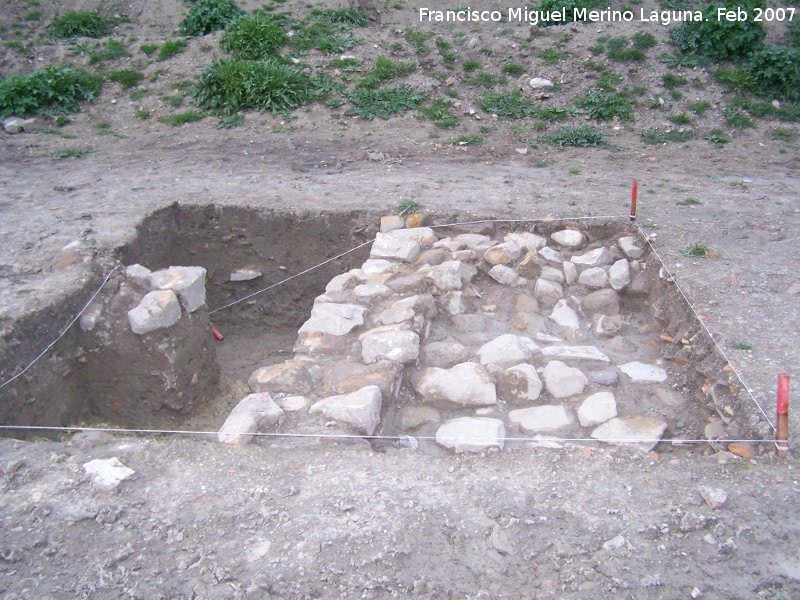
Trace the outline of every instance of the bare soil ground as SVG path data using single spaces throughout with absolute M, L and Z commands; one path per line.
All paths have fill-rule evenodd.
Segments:
M 661 446 L 651 455 L 593 446 L 549 450 L 522 446 L 484 456 L 434 456 L 392 447 L 377 453 L 368 444 L 267 438 L 233 451 L 203 437 L 81 435 L 59 441 L 4 440 L 0 445 L 0 592 L 6 598 L 292 598 L 800 598 L 800 573 L 797 459 L 777 460 L 770 445 L 759 445 L 752 460 L 718 455 L 707 445 Z M 430 216 L 455 214 L 494 218 L 566 217 L 627 214 L 632 179 L 640 182 L 639 220 L 694 307 L 772 421 L 777 373 L 800 374 L 800 274 L 800 185 L 797 144 L 773 139 L 776 127 L 799 133 L 797 125 L 758 120 L 755 128 L 725 133 L 733 140 L 722 150 L 702 138 L 714 127 L 726 127 L 722 114 L 726 95 L 702 67 L 686 75 L 704 86 L 686 89 L 684 102 L 708 100 L 713 108 L 692 122 L 697 134 L 691 142 L 646 146 L 636 133 L 686 109 L 661 87 L 660 48 L 638 65 L 611 65 L 630 87 L 645 86 L 633 123 L 599 124 L 614 148 L 555 149 L 536 140 L 531 123 L 496 120 L 476 107 L 477 91 L 457 69 L 452 86 L 425 73 L 445 71 L 434 49 L 427 59 L 417 58 L 398 31 L 419 26 L 412 6 L 380 6 L 381 24 L 356 30 L 365 43 L 347 52 L 370 64 L 380 55 L 424 63 L 407 81 L 430 92 L 455 87 L 463 109 L 475 108 L 481 119 L 461 114 L 455 130 L 442 131 L 411 113 L 385 121 L 350 118 L 317 103 L 288 117 L 247 112 L 244 127 L 220 130 L 214 117 L 172 129 L 154 117 L 179 112 L 162 97 L 176 94 L 171 84 L 195 77 L 218 50 L 218 34 L 190 40 L 188 51 L 164 63 L 146 61 L 136 47 L 169 38 L 187 8 L 175 0 L 138 0 L 99 7 L 128 17 L 117 37 L 132 37 L 132 56 L 113 65 L 143 68 L 150 94 L 136 100 L 109 82 L 96 102 L 55 133 L 48 122 L 36 133 L 0 136 L 0 329 L 4 339 L 22 320 L 42 320 L 42 332 L 3 369 L 4 379 L 37 353 L 68 318 L 53 308 L 93 280 L 101 260 L 134 239 L 143 217 L 170 204 L 238 206 L 290 213 L 307 222 L 323 211 L 393 213 L 401 200 L 415 200 Z M 669 30 L 652 25 L 613 23 L 550 28 L 531 38 L 527 27 L 485 25 L 468 29 L 457 58 L 474 57 L 497 77 L 506 54 L 527 67 L 518 87 L 536 74 L 563 83 L 553 100 L 565 104 L 594 85 L 583 63 L 597 37 L 646 30 L 665 40 Z M 32 37 L 66 8 L 97 8 L 84 0 L 29 6 L 15 2 L 2 17 L 9 31 Z M 64 44 L 38 45 L 29 51 L 5 46 L 2 67 L 5 73 L 80 58 Z M 114 456 L 137 473 L 110 493 L 95 489 L 81 467 L 86 461 Z M 249 330 L 220 354 L 232 378 L 269 357 Z M 80 239 L 96 251 L 96 263 L 53 270 L 61 246 Z M 534 51 L 552 47 L 567 32 L 570 60 L 547 67 Z M 702 488 L 723 488 L 729 499 L 715 511 L 704 502 Z M 680 251 L 697 241 L 712 247 L 717 258 L 686 258 Z M 65 148 L 92 150 L 82 159 L 51 160 L 51 152 Z M 484 135 L 483 145 L 453 146 L 447 139 L 460 134 Z M 648 109 L 647 96 L 665 97 L 665 108 Z M 459 28 L 442 27 L 436 32 L 452 41 Z M 307 7 L 288 1 L 284 7 L 301 16 Z M 35 7 L 43 13 L 38 21 L 22 18 Z M 146 121 L 133 116 L 142 107 L 153 113 Z M 676 205 L 691 196 L 701 205 Z

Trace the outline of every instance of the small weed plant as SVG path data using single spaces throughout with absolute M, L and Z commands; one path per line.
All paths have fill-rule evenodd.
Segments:
M 179 127 L 185 124 L 202 120 L 206 116 L 202 113 L 194 110 L 191 110 L 180 113 L 159 117 L 158 121 L 162 123 L 170 125 L 174 127 Z
M 236 58 L 251 60 L 258 60 L 276 56 L 285 44 L 287 39 L 283 25 L 275 19 L 264 15 L 257 15 L 253 17 L 244 17 L 231 23 L 220 42 L 220 47 L 231 54 Z
M 697 258 L 705 258 L 709 256 L 710 249 L 706 244 L 700 243 L 695 243 L 682 250 L 681 254 L 686 257 Z
M 222 59 L 207 66 L 192 93 L 193 100 L 200 107 L 226 114 L 232 114 L 245 109 L 268 110 L 274 112 L 286 112 L 311 101 L 314 91 L 314 87 L 309 77 L 301 72 L 274 61 L 250 61 L 239 59 Z
M 416 213 L 420 207 L 420 203 L 409 199 L 405 199 L 400 202 L 398 206 L 398 212 L 399 216 L 404 216 L 410 214 Z
M 464 145 L 483 144 L 485 140 L 482 136 L 476 135 L 463 134 L 450 139 L 449 143 L 453 145 Z
M 122 41 L 114 39 L 108 39 L 105 43 L 100 45 L 89 53 L 89 63 L 94 64 L 102 62 L 111 61 L 118 59 L 122 57 L 130 56 L 125 44 Z
M 179 30 L 182 35 L 190 37 L 200 37 L 216 31 L 223 30 L 230 23 L 241 17 L 245 14 L 234 0 L 193 0 L 188 13 L 179 25 Z
M 698 200 L 692 197 L 689 197 L 685 199 L 680 201 L 677 201 L 676 204 L 680 206 L 689 206 L 702 205 L 701 201 Z
M 613 93 L 589 94 L 582 98 L 576 99 L 576 105 L 585 109 L 587 114 L 594 119 L 602 121 L 607 121 L 617 117 L 621 120 L 633 120 L 633 112 L 632 107 L 629 101 L 619 94 Z
M 0 82 L 0 120 L 10 115 L 27 116 L 35 114 L 50 115 L 76 112 L 83 102 L 92 101 L 100 91 L 102 84 L 102 76 L 90 74 L 83 70 L 66 67 L 49 66 L 25 75 L 10 75 Z
M 485 93 L 478 102 L 481 109 L 492 114 L 496 114 L 500 117 L 519 119 L 534 116 L 537 114 L 536 106 L 533 100 L 525 97 L 517 90 L 510 94 L 500 93 Z
M 348 94 L 347 98 L 352 106 L 345 112 L 345 116 L 357 116 L 371 121 L 376 117 L 387 119 L 393 114 L 401 114 L 414 109 L 425 100 L 424 94 L 415 91 L 409 86 L 396 86 L 394 87 L 386 87 L 375 90 L 364 89 Z
M 185 51 L 188 45 L 187 41 L 183 39 L 177 39 L 173 40 L 167 40 L 159 48 L 157 59 L 159 61 L 165 61 Z
M 541 137 L 542 140 L 556 147 L 600 147 L 607 146 L 607 142 L 602 133 L 593 127 L 588 125 L 581 126 L 565 126 L 560 128 L 558 132 L 552 135 Z
M 382 83 L 395 78 L 395 77 L 407 75 L 416 69 L 416 64 L 412 63 L 406 63 L 394 62 L 382 55 L 376 59 L 374 68 L 365 74 L 364 78 L 358 83 L 358 87 L 366 89 L 377 89 Z
M 47 31 L 51 38 L 64 40 L 79 37 L 99 38 L 107 34 L 112 22 L 93 11 L 86 11 L 70 10 L 62 15 L 53 19 L 49 25 Z
M 448 129 L 455 127 L 458 122 L 458 118 L 449 111 L 452 106 L 452 102 L 440 98 L 432 101 L 430 105 L 419 109 L 419 113 L 421 117 L 432 121 L 437 128 Z
M 58 160 L 71 158 L 75 159 L 84 157 L 92 151 L 88 149 L 62 149 L 50 153 L 49 157 L 54 160 Z
M 144 74 L 140 71 L 132 69 L 121 69 L 108 72 L 104 75 L 108 80 L 116 82 L 120 84 L 123 90 L 134 88 L 144 79 Z

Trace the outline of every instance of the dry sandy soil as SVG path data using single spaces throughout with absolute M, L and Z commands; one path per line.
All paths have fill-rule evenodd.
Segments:
M 653 455 L 593 445 L 554 450 L 522 446 L 482 456 L 431 456 L 409 449 L 373 448 L 366 442 L 263 438 L 248 447 L 228 449 L 203 436 L 121 436 L 87 432 L 54 440 L 0 442 L 0 593 L 6 598 L 270 598 L 799 598 L 800 574 L 797 459 L 778 460 L 769 444 L 756 445 L 753 459 L 719 455 L 707 445 L 659 445 Z M 647 87 L 633 123 L 599 124 L 614 148 L 554 149 L 535 140 L 532 123 L 496 120 L 476 107 L 477 90 L 455 71 L 457 100 L 483 118 L 461 115 L 456 130 L 442 131 L 410 114 L 385 121 L 343 117 L 316 103 L 292 116 L 246 113 L 244 127 L 218 130 L 216 117 L 172 129 L 154 117 L 179 111 L 160 99 L 174 82 L 195 77 L 218 50 L 219 34 L 189 41 L 188 51 L 164 63 L 146 62 L 140 52 L 114 66 L 140 66 L 148 77 L 163 68 L 149 95 L 136 101 L 110 82 L 97 100 L 56 134 L 41 131 L 0 137 L 0 331 L 6 344 L 22 322 L 32 336 L 0 365 L 3 382 L 40 351 L 82 302 L 64 308 L 61 303 L 98 283 L 106 258 L 136 238 L 136 227 L 148 214 L 173 204 L 249 207 L 264 214 L 288 213 L 307 223 L 326 213 L 392 214 L 401 200 L 415 200 L 432 219 L 447 215 L 518 219 L 628 214 L 631 181 L 640 181 L 639 221 L 654 238 L 654 247 L 772 422 L 777 374 L 800 374 L 800 242 L 800 183 L 797 144 L 772 139 L 777 127 L 798 132 L 798 126 L 759 120 L 756 128 L 727 133 L 733 140 L 722 150 L 702 139 L 713 127 L 726 127 L 721 113 L 726 96 L 703 68 L 689 73 L 705 86 L 686 90 L 686 96 L 713 104 L 704 117 L 694 119 L 695 139 L 684 144 L 644 145 L 636 132 L 682 110 L 661 86 L 660 48 L 635 67 L 613 65 L 628 85 Z M 501 56 L 511 55 L 527 69 L 519 87 L 535 74 L 563 83 L 553 99 L 562 104 L 590 89 L 593 81 L 582 64 L 598 35 L 628 35 L 645 28 L 664 41 L 669 30 L 647 24 L 615 24 L 568 26 L 570 60 L 547 67 L 532 51 L 553 46 L 566 30 L 549 30 L 528 40 L 528 27 L 481 26 L 466 33 L 477 45 L 457 47 L 458 56 L 479 58 L 497 75 Z M 118 36 L 137 36 L 131 46 L 168 39 L 187 8 L 175 0 L 138 0 L 100 8 L 130 17 Z M 411 5 L 381 8 L 381 24 L 356 30 L 365 43 L 347 52 L 369 64 L 382 53 L 396 60 L 417 60 L 398 32 L 418 25 Z M 230 316 L 223 367 L 232 378 L 271 358 L 251 327 L 238 327 Z M 23 71 L 74 56 L 65 44 L 35 46 L 30 54 L 6 47 L 3 72 Z M 114 456 L 137 473 L 111 492 L 98 490 L 81 468 L 89 460 Z M 40 23 L 21 19 L 32 8 L 17 2 L 3 18 L 39 32 L 52 17 L 70 7 L 95 9 L 96 2 L 42 2 Z M 81 239 L 93 249 L 95 262 L 54 271 L 53 262 L 62 245 Z M 442 70 L 435 51 L 408 81 L 436 96 L 445 84 L 423 73 Z M 716 258 L 685 258 L 680 251 L 699 241 L 713 248 Z M 82 159 L 51 160 L 51 153 L 66 147 L 92 150 Z M 725 490 L 727 501 L 715 510 L 703 500 L 708 488 Z M 452 146 L 450 136 L 481 133 L 484 145 Z M 668 98 L 666 108 L 647 109 L 647 95 Z M 316 263 L 297 247 L 296 266 Z M 765 417 L 754 429 L 768 438 L 771 428 Z M 141 107 L 152 111 L 148 121 L 133 117 Z M 285 7 L 303 15 L 303 3 L 286 2 Z M 491 47 L 495 60 L 478 54 L 477 47 Z M 109 123 L 113 135 L 102 135 L 97 123 Z M 451 39 L 458 29 L 443 27 L 439 32 Z M 691 196 L 701 205 L 676 205 Z

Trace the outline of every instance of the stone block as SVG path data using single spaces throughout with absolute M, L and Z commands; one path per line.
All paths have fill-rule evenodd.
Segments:
M 151 273 L 148 279 L 152 288 L 156 290 L 171 290 L 176 293 L 183 307 L 188 313 L 192 313 L 205 304 L 206 300 L 206 290 L 205 285 L 206 269 L 202 267 L 171 266 L 167 269 L 161 270 Z
M 448 368 L 465 361 L 469 357 L 469 352 L 464 346 L 457 342 L 443 342 L 432 342 L 422 347 L 421 354 L 423 363 L 431 367 Z
M 163 328 L 171 327 L 181 319 L 181 308 L 177 297 L 172 290 L 150 292 L 143 297 L 138 306 L 127 313 L 128 320 L 132 331 L 137 334 L 142 335 Z
M 580 406 L 577 412 L 579 421 L 582 427 L 594 427 L 603 423 L 617 416 L 616 401 L 614 395 L 609 392 L 598 392 L 587 397 Z
M 552 307 L 563 297 L 563 288 L 559 283 L 540 278 L 536 282 L 534 289 L 534 296 L 541 305 L 547 308 Z
M 558 399 L 564 398 L 582 393 L 585 387 L 588 383 L 588 379 L 584 373 L 577 368 L 569 367 L 564 362 L 554 360 L 548 363 L 543 371 L 546 388 L 553 397 Z
M 248 444 L 252 439 L 255 432 L 276 425 L 283 415 L 283 411 L 274 401 L 269 393 L 255 393 L 247 396 L 237 404 L 228 417 L 218 433 L 218 441 L 225 444 L 238 446 Z
M 497 264 L 488 271 L 489 276 L 500 284 L 512 287 L 519 287 L 527 284 L 529 280 L 517 274 L 512 268 Z
M 355 392 L 328 397 L 315 403 L 309 410 L 310 414 L 322 414 L 326 417 L 346 424 L 367 435 L 372 435 L 380 422 L 380 414 L 382 403 L 381 389 L 376 386 L 367 386 Z
M 502 368 L 507 368 L 517 364 L 527 362 L 532 356 L 534 351 L 539 349 L 539 345 L 529 338 L 510 334 L 503 334 L 482 346 L 477 353 L 477 359 L 483 365 L 495 365 Z
M 416 360 L 419 353 L 420 338 L 417 333 L 412 331 L 396 330 L 394 331 L 367 332 L 361 337 L 362 351 L 362 358 L 367 365 L 381 359 L 405 364 Z
M 617 291 L 620 291 L 631 283 L 630 263 L 625 259 L 620 259 L 611 266 L 608 273 L 609 275 L 609 283 L 612 288 Z
M 495 386 L 486 368 L 476 363 L 467 362 L 456 365 L 449 369 L 444 369 L 433 367 L 426 369 L 415 387 L 417 393 L 423 403 L 432 405 L 445 409 L 450 409 L 454 407 L 472 407 L 494 405 L 497 401 Z
M 325 304 L 315 304 L 312 310 L 310 318 L 299 328 L 299 333 L 310 332 L 318 332 L 336 336 L 344 336 L 354 328 L 364 323 L 364 314 L 366 310 L 363 306 L 348 304 L 323 303 Z
M 590 434 L 592 438 L 615 445 L 632 445 L 645 452 L 649 452 L 657 445 L 667 428 L 667 423 L 657 418 L 645 417 L 634 417 L 625 419 L 614 418 L 593 430 Z
M 582 247 L 585 242 L 585 236 L 579 231 L 567 229 L 552 233 L 550 238 L 560 246 L 572 250 L 576 250 Z
M 543 405 L 528 408 L 513 410 L 509 412 L 509 420 L 513 423 L 517 423 L 524 432 L 537 434 L 546 433 L 552 433 L 570 426 L 571 422 L 570 418 L 565 407 L 561 405 Z
M 421 250 L 420 243 L 412 239 L 395 235 L 399 231 L 404 230 L 398 230 L 388 233 L 378 233 L 372 247 L 370 255 L 371 258 L 382 258 L 399 260 L 405 262 L 413 262 L 418 257 Z
M 306 367 L 297 360 L 288 360 L 283 363 L 262 367 L 253 372 L 248 381 L 249 388 L 255 393 L 284 393 L 301 395 L 310 391 L 313 384 L 311 376 Z
M 478 417 L 463 417 L 448 421 L 438 428 L 436 435 L 436 440 L 438 444 L 451 449 L 456 453 L 471 452 L 481 452 L 489 448 L 495 447 L 499 449 L 504 447 L 505 427 L 502 421 L 498 419 Z
M 607 271 L 601 267 L 592 267 L 585 270 L 579 275 L 578 282 L 579 283 L 588 287 L 595 288 L 604 288 L 609 282 Z
M 528 404 L 537 400 L 541 393 L 543 385 L 534 366 L 523 362 L 496 374 L 497 384 L 496 383 L 497 394 L 500 399 L 515 405 Z
M 391 362 L 381 361 L 366 365 L 360 363 L 342 362 L 325 367 L 322 376 L 322 394 L 327 395 L 334 395 L 351 393 L 368 386 L 377 386 L 380 390 L 384 399 L 395 399 L 399 388 L 398 367 Z

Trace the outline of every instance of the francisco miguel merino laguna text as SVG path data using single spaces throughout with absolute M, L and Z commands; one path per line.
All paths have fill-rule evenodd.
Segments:
M 602 10 L 590 10 L 586 8 L 573 8 L 570 16 L 566 6 L 558 10 L 542 11 L 519 7 L 507 9 L 505 22 L 521 22 L 537 25 L 541 23 L 564 23 L 570 21 L 609 22 L 629 22 L 635 19 L 633 10 L 612 10 L 610 6 Z M 498 10 L 480 10 L 468 8 L 457 10 L 437 10 L 419 7 L 419 21 L 438 22 L 504 22 L 503 12 Z M 696 21 L 703 21 L 703 13 L 699 10 L 674 10 L 650 11 L 640 8 L 639 21 L 668 25 L 673 22 Z

